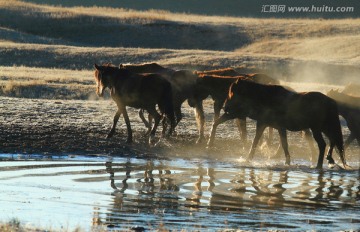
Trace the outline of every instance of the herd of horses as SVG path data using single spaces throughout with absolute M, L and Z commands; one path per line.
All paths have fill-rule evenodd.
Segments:
M 335 162 L 332 157 L 333 149 L 337 149 L 344 168 L 347 167 L 344 150 L 355 138 L 360 146 L 360 98 L 333 89 L 326 95 L 319 92 L 307 92 L 299 93 L 288 87 L 280 85 L 278 80 L 262 73 L 243 74 L 231 68 L 206 71 L 175 70 L 163 67 L 156 63 L 133 65 L 122 65 L 116 66 L 110 64 L 94 65 L 95 69 L 96 92 L 99 96 L 103 96 L 105 88 L 110 89 L 110 95 L 117 105 L 118 109 L 114 117 L 112 127 L 107 137 L 109 138 L 114 135 L 117 122 L 122 113 L 125 120 L 128 134 L 127 139 L 128 144 L 132 142 L 132 132 L 129 118 L 126 107 L 138 108 L 140 117 L 148 129 L 149 145 L 156 144 L 155 136 L 159 123 L 163 124 L 162 136 L 171 136 L 182 117 L 181 108 L 183 103 L 187 100 L 189 105 L 195 108 L 195 115 L 199 132 L 197 143 L 201 143 L 205 140 L 204 129 L 205 120 L 203 101 L 210 96 L 214 102 L 214 120 L 207 146 L 213 146 L 218 125 L 228 120 L 235 119 L 243 142 L 247 140 L 246 123 L 246 118 L 256 119 L 256 132 L 249 155 L 248 160 L 253 158 L 257 145 L 265 129 L 269 127 L 270 136 L 272 136 L 273 129 L 277 130 L 280 136 L 281 145 L 285 154 L 286 164 L 290 164 L 290 158 L 287 140 L 287 130 L 294 131 L 305 131 L 305 135 L 311 146 L 312 142 L 311 134 L 317 143 L 319 150 L 317 168 L 322 169 L 326 145 L 322 133 L 328 138 L 330 147 L 326 157 L 330 166 L 334 166 Z M 351 134 L 344 144 L 339 115 L 345 119 Z M 148 112 L 148 119 L 145 118 L 144 112 Z M 221 108 L 225 112 L 220 116 Z

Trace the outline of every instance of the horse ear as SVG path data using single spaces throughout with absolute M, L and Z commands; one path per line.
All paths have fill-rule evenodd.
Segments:
M 99 70 L 101 68 L 95 63 L 94 65 L 95 69 Z

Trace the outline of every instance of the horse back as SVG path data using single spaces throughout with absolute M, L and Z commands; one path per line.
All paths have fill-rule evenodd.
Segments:
M 275 79 L 265 74 L 261 73 L 253 73 L 251 74 L 246 74 L 245 76 L 253 80 L 254 82 L 262 84 L 267 84 L 278 85 L 281 83 L 276 79 Z
M 164 67 L 156 63 L 147 63 L 143 64 L 123 65 L 124 68 L 136 73 L 154 73 L 170 75 L 174 72 L 174 70 L 167 68 Z
M 196 90 L 202 92 L 202 95 L 210 95 L 214 98 L 222 98 L 226 99 L 230 85 L 240 78 L 245 78 L 241 76 L 242 77 L 236 76 L 237 77 L 229 76 L 207 75 L 203 75 L 198 78 L 196 85 L 197 86 Z

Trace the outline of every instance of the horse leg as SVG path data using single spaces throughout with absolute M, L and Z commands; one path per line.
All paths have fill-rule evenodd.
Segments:
M 115 131 L 116 125 L 122 112 L 119 108 L 115 115 L 113 119 L 113 124 L 111 129 L 106 138 L 110 138 L 114 135 Z
M 127 128 L 128 136 L 126 142 L 127 143 L 132 143 L 132 131 L 129 118 L 125 107 L 123 109 L 123 114 L 124 118 Z
M 150 109 L 148 109 L 149 114 L 153 117 L 154 120 L 154 124 L 150 134 L 149 141 L 149 145 L 153 145 L 155 144 L 155 140 L 154 140 L 157 128 L 161 119 L 161 115 L 156 111 L 155 107 L 154 107 Z M 164 119 L 165 121 L 165 118 Z
M 334 167 L 335 162 L 333 158 L 332 159 L 332 154 L 335 144 L 335 142 L 331 141 L 330 142 L 330 147 L 327 154 L 326 159 L 328 160 L 328 164 L 330 168 Z
M 145 119 L 144 114 L 145 109 L 144 111 L 144 109 L 140 109 L 139 112 L 139 116 L 147 129 L 147 132 L 145 134 L 146 136 L 149 135 L 150 131 L 151 131 L 152 123 L 152 118 L 150 114 L 148 114 L 148 120 Z
M 146 120 L 144 116 L 144 109 L 140 109 L 139 112 L 139 116 L 144 124 L 146 128 L 151 128 L 150 123 L 149 125 L 149 121 Z
M 255 137 L 253 141 L 251 149 L 248 156 L 247 161 L 248 161 L 252 160 L 254 156 L 255 150 L 264 131 L 266 127 L 266 125 L 262 123 L 257 122 L 256 127 L 256 132 Z
M 199 101 L 198 103 L 197 101 L 195 108 L 195 112 L 196 120 L 199 132 L 199 137 L 197 141 L 196 142 L 197 144 L 201 143 L 205 140 L 204 131 L 205 118 L 204 113 L 202 102 L 203 101 Z
M 304 133 L 305 138 L 309 145 L 311 152 L 311 162 L 314 162 L 315 161 L 316 151 L 314 144 L 314 143 L 313 139 L 311 135 L 311 131 L 308 129 L 307 129 L 303 131 Z
M 215 137 L 216 131 L 218 125 L 223 123 L 229 120 L 234 118 L 234 117 L 226 113 L 224 114 L 213 123 L 211 131 L 209 140 L 207 144 L 209 148 L 210 147 L 213 146 Z
M 247 135 L 246 122 L 246 118 L 242 119 L 243 118 L 237 118 L 235 121 L 238 128 L 239 132 L 241 136 L 241 140 L 244 146 L 245 146 L 245 145 L 247 141 Z
M 324 140 L 320 131 L 316 130 L 316 131 L 312 129 L 313 136 L 318 145 L 319 149 L 319 154 L 317 166 L 316 168 L 318 169 L 322 169 L 324 156 L 326 145 L 325 141 Z
M 174 129 L 170 129 L 168 133 L 170 135 L 174 133 L 175 131 L 175 129 L 178 124 L 182 119 L 183 116 L 181 110 L 181 104 L 179 105 L 174 105 L 174 109 L 175 119 L 176 119 L 175 124 L 171 127 Z
M 281 144 L 283 148 L 285 155 L 286 161 L 286 165 L 290 165 L 290 156 L 288 148 L 287 136 L 287 132 L 286 129 L 279 129 L 278 132 L 279 132 Z
M 222 123 L 226 121 L 223 121 L 225 119 L 227 119 L 227 116 L 223 117 L 225 114 L 221 117 L 224 119 L 222 120 L 220 121 L 218 121 L 222 105 L 218 102 L 220 101 L 214 101 L 214 116 L 212 128 L 210 135 L 210 137 L 207 145 L 210 147 L 211 145 L 212 147 L 215 137 L 216 129 L 218 125 Z M 216 122 L 217 122 L 217 125 L 215 126 L 214 126 Z
M 175 126 L 175 128 L 178 124 L 182 119 L 183 118 L 181 110 L 181 104 L 179 105 L 174 106 L 174 110 L 176 121 Z

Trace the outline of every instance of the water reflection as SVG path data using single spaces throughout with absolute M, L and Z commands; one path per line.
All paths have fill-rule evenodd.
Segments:
M 107 208 L 107 212 L 103 219 L 99 219 L 103 215 L 95 214 L 99 218 L 92 221 L 100 221 L 108 225 L 122 225 L 126 221 L 131 224 L 144 223 L 144 219 L 138 215 L 146 216 L 146 223 L 155 224 L 158 218 L 169 217 L 169 223 L 181 227 L 181 222 L 192 223 L 190 219 L 194 213 L 205 214 L 213 213 L 220 214 L 227 212 L 240 213 L 250 210 L 280 210 L 291 209 L 291 211 L 304 210 L 326 210 L 346 207 L 355 212 L 360 209 L 359 202 L 359 179 L 355 172 L 347 172 L 319 171 L 310 169 L 300 170 L 291 170 L 285 167 L 278 169 L 243 167 L 227 170 L 222 168 L 210 167 L 199 164 L 191 168 L 183 168 L 168 166 L 162 162 L 147 161 L 145 165 L 133 165 L 129 159 L 126 163 L 118 164 L 111 162 L 105 162 L 106 170 L 110 177 L 110 185 L 113 190 L 113 202 Z M 287 218 L 274 223 L 282 228 L 299 228 L 298 222 L 292 218 Z M 233 223 L 251 226 L 265 220 L 263 214 L 253 214 L 250 221 Z M 317 220 L 310 217 L 307 222 L 313 224 L 328 225 L 321 219 Z M 262 226 L 271 226 L 271 224 L 262 222 Z M 211 223 L 204 228 L 212 228 Z M 265 215 L 271 213 L 271 211 L 265 211 Z M 359 220 L 357 217 L 351 220 Z M 227 226 L 230 226 L 227 219 Z
M 1 188 L 11 196 L 15 191 L 8 186 L 21 189 L 31 187 L 30 191 L 20 191 L 28 195 L 17 197 L 29 199 L 34 188 L 39 188 L 40 192 L 48 191 L 62 201 L 48 200 L 60 207 L 69 206 L 69 212 L 75 212 L 83 199 L 101 198 L 95 203 L 88 201 L 82 204 L 91 206 L 91 214 L 87 226 L 128 229 L 136 226 L 150 230 L 156 230 L 161 228 L 178 230 L 185 229 L 206 229 L 213 230 L 232 229 L 255 230 L 269 229 L 328 230 L 344 230 L 360 228 L 360 218 L 358 214 L 360 207 L 360 171 L 324 170 L 320 171 L 304 167 L 264 167 L 242 166 L 236 162 L 232 164 L 211 162 L 204 160 L 177 160 L 167 161 L 155 159 L 142 160 L 136 159 L 118 159 L 114 158 L 100 162 L 88 162 L 81 160 L 77 162 L 45 162 L 41 163 L 19 162 L 1 165 Z M 3 193 L 1 202 L 18 209 L 24 207 L 10 197 L 6 198 Z M 28 202 L 42 203 L 42 199 L 35 195 Z M 42 210 L 49 210 L 48 214 L 52 215 L 52 208 Z M 66 192 L 70 192 L 71 197 L 66 197 Z M 51 197 L 44 195 L 44 200 Z M 79 210 L 79 215 L 85 214 Z

